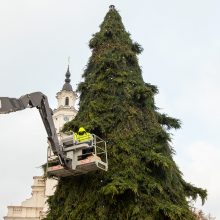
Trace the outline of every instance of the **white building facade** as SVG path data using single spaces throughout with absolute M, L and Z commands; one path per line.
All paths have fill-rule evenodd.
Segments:
M 47 200 L 48 196 L 53 195 L 57 184 L 57 180 L 51 179 L 46 179 L 42 176 L 33 176 L 34 182 L 32 188 L 31 198 L 24 201 L 19 205 L 12 206 L 8 206 L 8 211 L 7 216 L 4 217 L 4 220 L 39 220 L 44 218 L 46 214 L 48 209 Z M 59 138 L 64 135 L 61 131 L 65 123 L 71 120 L 76 116 L 77 112 L 75 108 L 76 99 L 77 97 L 76 92 L 74 92 L 70 83 L 70 74 L 69 67 L 68 65 L 65 82 L 63 86 L 61 91 L 58 92 L 56 98 L 57 98 L 58 106 L 53 112 L 53 118 L 56 130 Z
M 21 203 L 21 205 L 17 206 L 8 206 L 8 212 L 7 216 L 4 217 L 4 220 L 24 220 L 22 219 L 29 220 L 37 220 L 41 219 L 43 208 L 45 201 L 45 182 L 43 178 L 44 177 L 39 177 L 35 176 L 34 178 L 33 176 L 34 182 L 32 189 L 31 198 L 28 199 Z

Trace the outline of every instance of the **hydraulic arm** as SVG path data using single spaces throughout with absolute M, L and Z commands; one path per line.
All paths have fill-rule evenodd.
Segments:
M 48 136 L 48 140 L 50 144 L 54 154 L 57 155 L 60 161 L 61 165 L 65 167 L 67 169 L 71 169 L 71 159 L 67 158 L 64 154 L 62 148 L 62 147 L 59 143 L 59 142 L 54 124 L 52 116 L 53 115 L 52 111 L 49 106 L 47 97 L 43 94 L 40 92 L 34 92 L 36 93 L 31 93 L 20 97 L 19 99 L 13 98 L 4 97 L 0 97 L 0 114 L 10 113 L 28 108 L 32 108 L 35 107 L 38 109 L 44 124 Z

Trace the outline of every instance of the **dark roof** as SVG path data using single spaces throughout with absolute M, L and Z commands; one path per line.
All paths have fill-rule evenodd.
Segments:
M 65 83 L 63 86 L 62 91 L 64 90 L 67 91 L 73 91 L 72 87 L 70 83 L 71 80 L 70 79 L 71 74 L 70 73 L 69 68 L 69 64 L 68 67 L 67 71 L 65 75 L 66 76 Z

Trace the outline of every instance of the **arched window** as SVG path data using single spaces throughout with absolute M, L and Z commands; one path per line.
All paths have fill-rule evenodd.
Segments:
M 66 97 L 65 100 L 65 105 L 68 106 L 69 106 L 69 97 Z

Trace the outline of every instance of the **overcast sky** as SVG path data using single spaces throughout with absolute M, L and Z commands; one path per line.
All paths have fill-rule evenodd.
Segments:
M 208 189 L 208 200 L 202 208 L 206 213 L 210 213 L 220 220 L 220 211 L 219 207 L 220 195 L 219 185 L 220 177 L 220 149 L 219 130 L 220 118 L 219 114 L 220 104 L 219 98 L 220 94 L 220 30 L 219 26 L 220 18 L 220 2 L 216 0 L 186 0 L 182 1 L 170 0 L 138 0 L 134 1 L 122 0 L 95 0 L 91 1 L 53 0 L 0 0 L 0 96 L 19 97 L 24 94 L 35 91 L 40 91 L 48 95 L 51 107 L 56 108 L 55 95 L 62 87 L 67 66 L 68 55 L 71 57 L 70 65 L 73 89 L 80 82 L 83 71 L 91 53 L 88 47 L 88 43 L 93 33 L 97 32 L 110 4 L 114 4 L 121 14 L 125 27 L 131 34 L 132 39 L 140 43 L 145 51 L 139 56 L 139 60 L 145 82 L 157 85 L 160 93 L 156 97 L 156 105 L 165 113 L 182 121 L 182 130 L 173 131 L 173 145 L 176 151 L 175 160 L 179 166 L 186 180 L 198 186 Z M 36 108 L 7 115 L 0 115 L 0 147 L 1 151 L 0 168 L 1 179 L 0 184 L 0 219 L 7 214 L 7 205 L 18 205 L 24 200 L 30 197 L 33 176 L 42 174 L 39 166 L 46 161 L 46 133 Z M 200 207 L 201 203 L 199 199 L 196 206 Z

